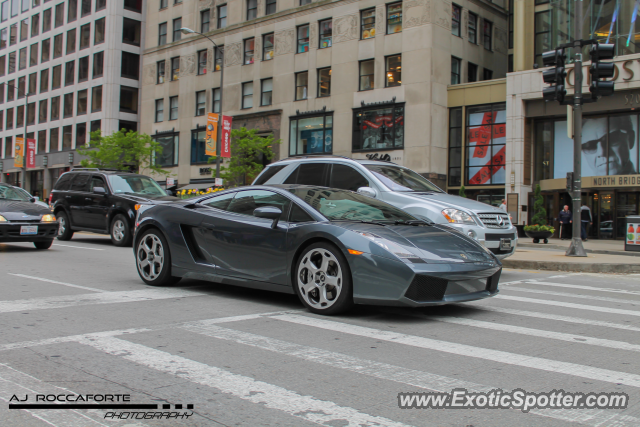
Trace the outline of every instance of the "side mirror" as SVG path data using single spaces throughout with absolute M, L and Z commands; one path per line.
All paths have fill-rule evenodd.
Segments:
M 29 202 L 34 203 L 36 202 L 36 198 L 32 197 L 29 199 Z
M 373 198 L 376 198 L 377 196 L 377 192 L 375 189 L 368 187 L 360 187 L 359 189 L 358 187 L 357 193 L 360 194 Z
M 33 196 L 33 198 L 34 198 L 36 202 L 40 200 L 38 196 Z
M 258 218 L 262 218 L 274 220 L 273 221 L 271 228 L 275 229 L 282 214 L 282 211 L 278 208 L 270 206 L 263 207 L 257 208 L 254 210 L 254 216 Z
M 105 188 L 101 187 L 94 187 L 93 189 L 93 193 L 95 194 L 99 194 L 106 195 L 106 191 Z

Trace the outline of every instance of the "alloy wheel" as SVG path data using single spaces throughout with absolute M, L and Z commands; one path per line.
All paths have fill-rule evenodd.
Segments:
M 143 278 L 149 281 L 153 281 L 158 278 L 163 268 L 164 262 L 164 249 L 161 240 L 154 234 L 147 234 L 141 239 L 136 252 L 136 257 L 138 269 Z
M 114 222 L 112 234 L 114 239 L 119 242 L 120 241 L 124 238 L 125 232 L 125 225 L 123 221 L 119 219 Z
M 64 234 L 66 230 L 66 222 L 64 217 L 60 217 L 59 220 L 59 226 L 58 235 L 60 236 Z
M 342 270 L 339 261 L 329 250 L 322 248 L 314 248 L 306 253 L 301 259 L 298 268 L 297 280 L 300 293 L 303 299 L 312 307 L 318 309 L 326 309 L 332 306 L 338 299 L 342 290 L 343 284 Z

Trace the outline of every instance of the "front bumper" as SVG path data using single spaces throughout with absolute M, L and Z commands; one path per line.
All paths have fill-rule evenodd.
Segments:
M 516 249 L 518 240 L 517 229 L 514 227 L 507 229 L 488 229 L 475 225 L 467 225 L 447 224 L 447 225 L 472 238 L 490 250 L 500 260 L 504 259 L 514 254 Z M 501 239 L 511 239 L 511 248 L 508 250 L 500 249 L 500 243 Z
M 41 222 L 4 222 L 0 223 L 0 243 L 19 242 L 40 242 L 52 240 L 58 235 L 59 223 L 57 222 L 49 222 L 45 223 Z M 27 235 L 21 235 L 20 232 L 22 226 L 38 226 L 37 234 Z

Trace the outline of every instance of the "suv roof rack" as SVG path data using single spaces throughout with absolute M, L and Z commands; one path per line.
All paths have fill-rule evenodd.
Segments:
M 132 173 L 129 171 L 116 169 L 110 168 L 73 168 L 69 171 L 88 171 L 109 172 L 113 172 Z
M 69 171 L 98 171 L 101 169 L 97 168 L 73 168 Z
M 350 157 L 341 155 L 323 154 L 305 154 L 307 155 L 299 156 L 293 156 L 278 160 L 279 161 L 273 162 L 276 163 L 282 161 L 294 159 L 316 158 L 342 158 L 344 159 L 355 160 L 351 158 Z

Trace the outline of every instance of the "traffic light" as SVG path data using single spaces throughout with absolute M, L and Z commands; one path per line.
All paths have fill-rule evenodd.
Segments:
M 614 92 L 614 82 L 602 80 L 613 77 L 615 73 L 615 68 L 614 63 L 600 63 L 601 60 L 613 59 L 614 56 L 615 44 L 597 44 L 592 45 L 589 53 L 592 63 L 590 67 L 590 73 L 592 81 L 589 90 L 592 94 L 592 98 L 596 99 L 605 96 L 611 96 Z
M 563 103 L 566 93 L 564 82 L 567 74 L 565 68 L 565 64 L 566 56 L 562 47 L 553 51 L 549 51 L 542 54 L 543 64 L 544 67 L 555 67 L 548 70 L 542 71 L 543 81 L 551 86 L 543 89 L 543 97 L 545 101 L 557 101 Z

